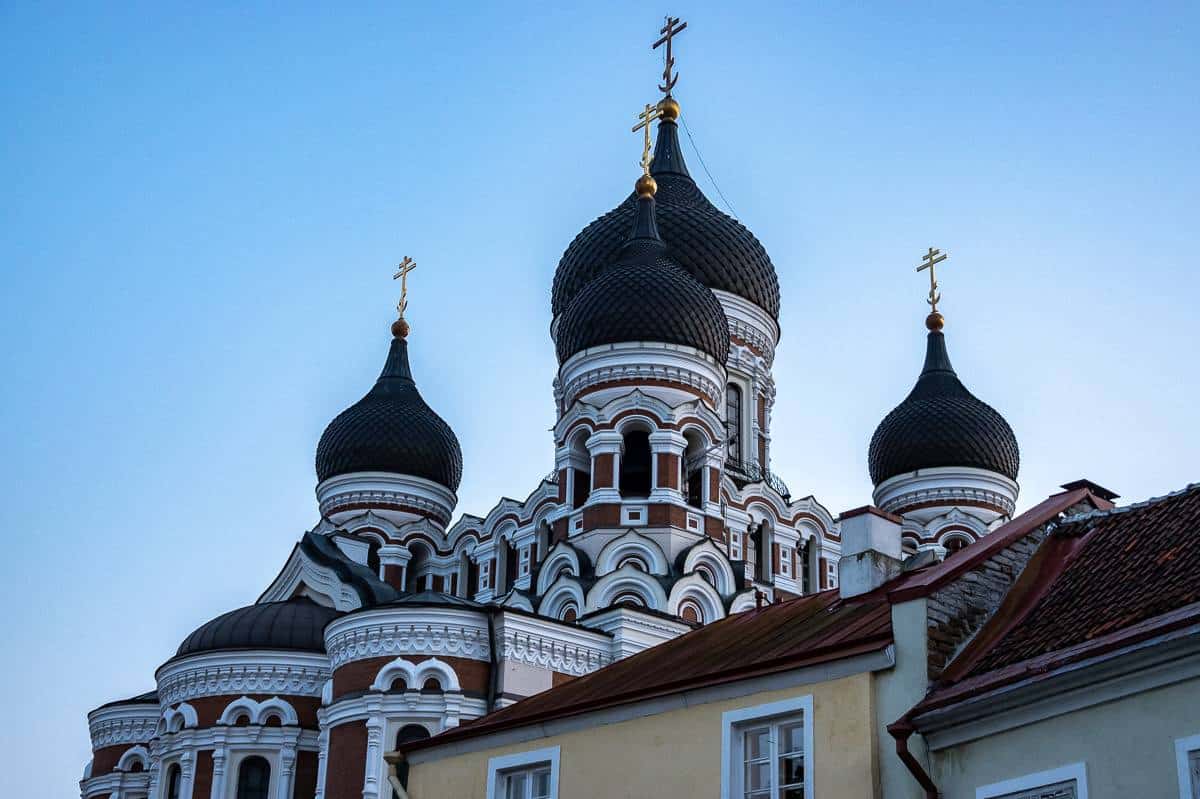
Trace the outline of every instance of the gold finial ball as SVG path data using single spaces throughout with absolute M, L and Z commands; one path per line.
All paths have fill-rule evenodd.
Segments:
M 663 120 L 671 122 L 675 122 L 678 118 L 680 114 L 680 105 L 673 97 L 667 96 L 660 101 L 659 106 L 660 113 Z
M 411 330 L 409 323 L 403 318 L 399 318 L 391 324 L 391 331 L 394 338 L 406 338 Z
M 635 184 L 635 189 L 636 193 L 639 198 L 647 198 L 652 197 L 656 194 L 657 188 L 657 184 L 654 178 L 647 174 L 640 177 Z
M 942 330 L 944 326 L 944 317 L 940 312 L 934 311 L 927 316 L 925 323 L 928 330 L 936 332 Z

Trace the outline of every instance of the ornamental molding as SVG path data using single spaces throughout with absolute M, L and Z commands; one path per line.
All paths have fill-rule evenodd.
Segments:
M 256 601 L 260 603 L 286 600 L 296 595 L 304 585 L 313 591 L 329 598 L 336 610 L 345 612 L 357 609 L 362 605 L 362 599 L 353 587 L 341 581 L 332 569 L 315 563 L 297 545 L 284 567 L 272 583 Z
M 715 406 L 720 395 L 720 389 L 716 383 L 704 375 L 686 368 L 672 367 L 651 363 L 630 363 L 626 364 L 601 366 L 584 372 L 573 379 L 567 386 L 566 395 L 571 398 L 578 397 L 584 390 L 601 385 L 626 381 L 648 382 L 653 381 L 661 381 L 676 384 L 693 390 L 701 394 Z
M 89 714 L 89 731 L 93 750 L 109 746 L 148 743 L 155 734 L 160 711 L 158 704 L 107 708 Z
M 961 487 L 935 487 L 915 490 L 896 495 L 880 508 L 886 512 L 900 514 L 917 506 L 930 506 L 953 505 L 957 503 L 969 503 L 985 505 L 1011 517 L 1015 510 L 1015 502 L 1009 497 L 998 492 L 975 488 Z
M 361 612 L 331 622 L 326 629 L 326 647 L 333 670 L 351 662 L 388 655 L 441 655 L 488 661 L 491 649 L 485 613 L 481 611 L 416 607 L 412 608 L 393 608 Z
M 957 503 L 980 505 L 994 509 L 1007 516 L 1013 515 L 1019 487 L 1016 482 L 999 473 L 972 467 L 936 467 L 893 476 L 874 488 L 873 497 L 876 506 L 885 511 L 898 514 L 918 507 L 952 506 Z
M 501 637 L 502 658 L 506 661 L 514 661 L 579 677 L 611 663 L 611 643 L 605 634 L 587 633 L 549 621 L 506 615 L 501 618 L 497 631 Z
M 560 407 L 569 403 L 585 389 L 601 384 L 622 381 L 663 381 L 687 387 L 699 393 L 715 407 L 724 393 L 725 368 L 710 356 L 694 348 L 680 345 L 643 342 L 630 342 L 590 348 L 571 357 L 559 369 L 559 379 L 562 396 Z
M 427 515 L 437 520 L 443 527 L 448 524 L 458 499 L 452 490 L 432 481 L 414 476 L 381 472 L 358 472 L 329 478 L 318 485 L 316 491 L 321 516 L 327 517 L 344 510 L 375 508 L 398 507 Z
M 332 676 L 328 661 L 322 654 L 262 652 L 208 653 L 168 662 L 157 673 L 160 701 L 165 705 L 205 696 L 256 694 L 320 697 L 323 683 Z

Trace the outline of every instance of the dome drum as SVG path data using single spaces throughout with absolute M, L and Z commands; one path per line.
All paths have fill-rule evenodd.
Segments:
M 328 477 L 317 485 L 316 492 L 320 513 L 336 524 L 348 517 L 369 510 L 396 524 L 402 524 L 422 518 L 427 518 L 444 528 L 450 523 L 457 500 L 456 494 L 444 485 L 435 481 L 405 474 L 375 471 L 362 471 Z
M 1014 514 L 1019 489 L 1016 481 L 994 471 L 967 467 L 933 467 L 893 476 L 882 482 L 873 492 L 874 505 L 887 512 L 904 516 L 924 524 L 944 513 L 948 507 L 968 507 L 973 509 L 974 515 L 982 515 L 986 524 L 1000 517 L 1008 518 Z
M 656 396 L 671 405 L 701 397 L 710 407 L 718 407 L 724 394 L 725 370 L 711 355 L 685 345 L 634 341 L 596 346 L 574 354 L 560 367 L 559 380 L 561 397 L 560 407 L 565 409 L 583 396 L 592 404 L 602 404 L 616 396 L 628 392 L 631 383 L 635 383 L 647 393 Z

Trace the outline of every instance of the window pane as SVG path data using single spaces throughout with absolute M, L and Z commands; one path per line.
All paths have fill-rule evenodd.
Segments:
M 744 733 L 745 745 L 745 760 L 749 761 L 770 757 L 769 741 L 770 731 L 769 726 L 757 729 L 748 730 Z
M 751 792 L 770 788 L 770 764 L 768 760 L 763 762 L 753 762 L 745 764 L 745 784 L 747 792 Z
M 805 778 L 804 755 L 792 755 L 794 756 L 781 757 L 779 762 L 780 766 L 780 785 L 785 787 L 787 786 L 798 785 L 802 786 Z
M 506 799 L 527 799 L 526 792 L 526 775 L 523 771 L 506 776 L 506 790 L 505 795 Z
M 779 752 L 782 754 L 787 754 L 799 752 L 803 752 L 804 732 L 803 722 L 798 722 L 780 725 L 779 742 Z
M 535 772 L 533 776 L 533 799 L 551 799 L 550 786 L 550 769 L 544 769 Z

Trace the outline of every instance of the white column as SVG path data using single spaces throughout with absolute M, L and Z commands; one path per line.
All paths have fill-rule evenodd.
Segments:
M 386 721 L 382 714 L 376 713 L 370 716 L 366 722 L 367 742 L 364 783 L 362 793 L 363 799 L 380 799 L 381 772 L 383 764 L 383 739 Z
M 280 751 L 280 766 L 277 787 L 276 799 L 292 799 L 297 751 L 294 744 L 285 744 Z
M 193 752 L 189 750 L 181 754 L 180 761 L 181 772 L 180 789 L 180 795 L 181 799 L 192 799 L 194 772 L 195 765 Z
M 320 727 L 318 739 L 319 743 L 317 777 L 314 799 L 324 799 L 326 774 L 330 732 L 324 720 L 325 710 L 318 710 L 318 719 Z
M 227 759 L 227 752 L 224 744 L 218 744 L 213 751 L 213 777 L 211 793 L 212 799 L 224 799 L 226 791 L 226 785 L 227 775 L 226 771 Z
M 588 500 L 588 504 L 600 502 L 619 502 L 621 498 L 619 491 L 619 481 L 621 452 L 623 445 L 623 437 L 617 431 L 599 431 L 591 435 L 585 444 L 592 458 L 592 490 Z M 596 488 L 597 466 L 596 461 L 598 457 L 606 454 L 613 455 L 611 487 Z
M 649 435 L 649 441 L 651 453 L 652 471 L 652 486 L 650 496 L 651 501 L 661 501 L 682 502 L 682 457 L 687 445 L 687 440 L 682 434 L 671 430 L 659 430 Z M 658 486 L 658 458 L 660 454 L 670 455 L 676 458 L 675 476 L 676 488 L 672 489 Z

